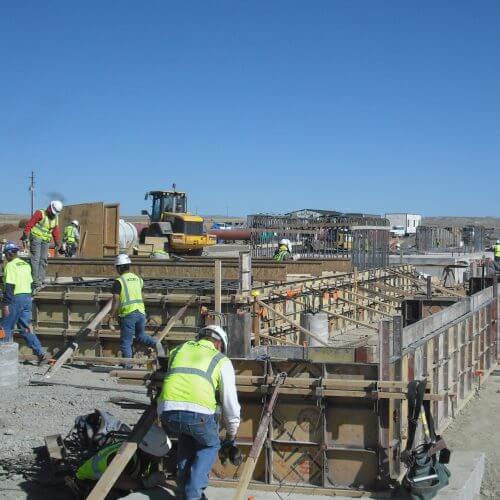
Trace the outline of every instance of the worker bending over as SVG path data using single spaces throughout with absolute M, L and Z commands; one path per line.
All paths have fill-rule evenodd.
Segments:
M 40 287 L 43 283 L 45 277 L 48 260 L 48 253 L 51 240 L 53 237 L 56 249 L 62 254 L 61 238 L 58 217 L 63 208 L 62 201 L 53 200 L 45 210 L 41 209 L 37 210 L 32 216 L 24 228 L 21 240 L 25 243 L 29 240 L 30 245 L 32 276 L 35 288 Z
M 166 486 L 166 477 L 164 472 L 158 470 L 156 466 L 169 451 L 171 447 L 171 441 L 160 426 L 153 425 L 139 444 L 137 450 L 128 463 L 121 475 L 114 484 L 113 488 L 124 491 L 135 491 L 153 488 L 157 486 Z M 123 443 L 120 442 L 106 446 L 80 466 L 76 473 L 76 479 L 67 483 L 75 492 L 84 497 L 88 496 L 96 482 L 100 479 L 120 448 Z
M 32 278 L 30 265 L 26 262 L 18 257 L 19 246 L 15 243 L 10 241 L 4 245 L 3 249 L 6 261 L 4 268 L 4 290 L 2 306 L 2 317 L 0 324 L 4 333 L 4 337 L 0 341 L 7 342 L 12 342 L 13 336 L 13 331 L 16 326 L 19 328 L 21 336 L 37 356 L 40 364 L 46 364 L 50 358 L 50 355 L 44 351 L 38 338 L 32 328 Z
M 113 319 L 118 313 L 120 326 L 120 336 L 122 357 L 130 359 L 133 355 L 132 346 L 134 338 L 139 343 L 149 347 L 156 348 L 157 342 L 145 333 L 145 325 L 146 321 L 145 308 L 142 295 L 143 281 L 140 277 L 129 271 L 131 262 L 130 257 L 125 254 L 121 254 L 116 257 L 115 264 L 117 271 L 120 276 L 114 281 L 112 292 L 113 296 L 112 303 L 112 307 L 110 315 Z
M 497 239 L 495 245 L 493 245 L 494 256 L 494 260 L 495 268 L 498 270 L 500 270 L 500 240 Z
M 275 252 L 272 259 L 276 262 L 281 262 L 284 260 L 292 260 L 292 247 L 291 243 L 289 239 L 281 239 L 278 247 Z
M 166 431 L 178 437 L 177 462 L 177 479 L 178 485 L 185 500 L 197 500 L 205 497 L 204 491 L 208 484 L 209 473 L 216 459 L 217 453 L 221 445 L 219 435 L 219 416 L 217 402 L 221 402 L 226 431 L 226 437 L 221 446 L 225 447 L 235 447 L 235 439 L 240 422 L 240 407 L 237 396 L 234 367 L 226 355 L 228 344 L 227 333 L 219 326 L 211 325 L 200 329 L 195 341 L 189 341 L 171 351 L 168 369 L 158 403 L 158 409 L 162 424 Z
M 63 235 L 63 247 L 64 253 L 66 257 L 72 257 L 76 254 L 78 247 L 80 239 L 79 228 L 79 222 L 76 220 L 74 220 L 64 228 Z

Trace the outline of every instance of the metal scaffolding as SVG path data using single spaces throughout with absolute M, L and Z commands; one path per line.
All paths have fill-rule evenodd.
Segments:
M 416 238 L 416 243 L 417 251 L 422 252 L 448 252 L 452 251 L 463 252 L 480 252 L 484 250 L 486 245 L 487 232 L 485 227 L 477 225 L 471 225 L 463 227 L 445 227 L 423 226 L 417 227 Z
M 272 257 L 281 239 L 286 238 L 291 241 L 293 254 L 301 258 L 312 259 L 320 259 L 337 258 L 350 260 L 359 269 L 366 269 L 376 267 L 382 267 L 388 265 L 389 243 L 389 227 L 387 219 L 376 217 L 354 216 L 325 216 L 312 219 L 279 215 L 250 215 L 247 222 L 251 233 L 251 243 L 252 257 Z

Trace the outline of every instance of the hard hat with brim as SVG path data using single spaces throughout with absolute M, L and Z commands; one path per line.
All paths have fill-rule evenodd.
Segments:
M 11 241 L 7 241 L 5 244 L 3 249 L 4 253 L 17 253 L 20 249 L 18 245 L 15 242 Z

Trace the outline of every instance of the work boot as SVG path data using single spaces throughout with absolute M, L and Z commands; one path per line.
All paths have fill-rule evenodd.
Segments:
M 51 354 L 47 352 L 46 353 L 39 355 L 38 356 L 38 365 L 40 366 L 48 364 L 51 359 Z

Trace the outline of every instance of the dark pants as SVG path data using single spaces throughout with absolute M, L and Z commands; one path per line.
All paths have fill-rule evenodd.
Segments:
M 215 415 L 208 415 L 186 411 L 170 411 L 161 413 L 161 421 L 165 430 L 178 438 L 177 459 L 177 479 L 178 485 L 186 500 L 197 500 L 201 499 L 208 484 L 210 471 L 216 459 L 220 444 L 218 420 Z
M 146 319 L 145 315 L 138 311 L 134 311 L 126 316 L 120 318 L 121 340 L 120 345 L 121 347 L 122 357 L 126 358 L 130 358 L 133 356 L 132 345 L 134 338 L 139 343 L 149 347 L 156 347 L 156 341 L 151 337 L 145 334 L 145 327 Z
M 1 319 L 0 324 L 5 333 L 5 337 L 4 342 L 12 342 L 13 336 L 13 331 L 16 326 L 20 329 L 20 335 L 37 356 L 41 356 L 45 353 L 38 338 L 35 333 L 30 330 L 32 319 L 32 299 L 30 294 L 19 294 L 14 296 L 13 302 L 9 306 L 9 315 Z

